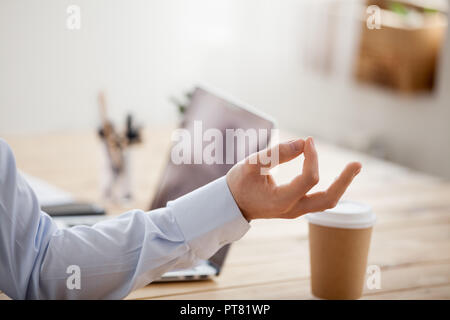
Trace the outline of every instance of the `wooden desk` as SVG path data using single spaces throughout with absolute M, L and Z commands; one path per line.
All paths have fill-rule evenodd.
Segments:
M 328 185 L 349 160 L 360 160 L 364 168 L 344 197 L 368 203 L 373 206 L 378 218 L 373 235 L 368 265 L 378 265 L 381 269 L 381 290 L 370 290 L 365 288 L 363 299 L 450 299 L 450 182 L 422 174 L 357 153 L 335 147 L 317 140 L 321 172 L 321 181 L 317 189 Z M 307 224 L 303 218 L 288 221 L 278 220 L 253 221 L 251 230 L 232 247 L 222 274 L 214 281 L 153 284 L 131 293 L 127 299 L 310 299 L 309 262 Z M 44 179 L 74 194 L 79 198 L 101 203 L 99 188 L 100 148 L 94 133 L 75 133 L 77 134 L 21 136 L 5 137 L 12 147 L 16 155 L 18 166 L 28 173 Z M 145 143 L 134 150 L 132 161 L 134 176 L 135 201 L 127 207 L 108 205 L 109 214 L 117 214 L 131 207 L 147 208 L 157 185 L 160 172 L 167 160 L 171 128 L 161 128 L 145 131 Z M 276 175 L 277 182 L 286 181 L 300 169 L 300 159 L 280 167 Z M 291 137 L 282 133 L 282 139 Z

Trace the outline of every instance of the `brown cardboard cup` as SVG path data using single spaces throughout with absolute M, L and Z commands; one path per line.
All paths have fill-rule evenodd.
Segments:
M 311 275 L 311 288 L 313 296 L 324 299 L 358 299 L 362 293 L 365 276 L 372 229 L 375 222 L 375 215 L 369 206 L 355 202 L 341 201 L 335 208 L 323 212 L 306 215 L 309 222 L 309 232 Z

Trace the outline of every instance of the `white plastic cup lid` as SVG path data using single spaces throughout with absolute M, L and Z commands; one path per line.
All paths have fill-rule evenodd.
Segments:
M 305 215 L 308 221 L 313 224 L 330 227 L 340 228 L 359 229 L 368 228 L 374 225 L 376 220 L 376 216 L 369 205 L 352 201 L 340 201 L 334 208 L 326 210 L 322 212 L 312 213 Z

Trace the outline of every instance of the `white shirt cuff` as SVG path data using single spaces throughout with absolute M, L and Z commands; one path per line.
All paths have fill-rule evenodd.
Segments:
M 167 206 L 172 213 L 186 241 L 195 255 L 201 259 L 207 259 L 223 246 L 239 239 L 249 230 L 250 226 L 248 222 L 243 216 L 238 207 L 228 187 L 225 176 L 204 186 L 173 201 L 168 202 Z

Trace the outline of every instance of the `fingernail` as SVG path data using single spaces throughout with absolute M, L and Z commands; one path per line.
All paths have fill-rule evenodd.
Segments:
M 299 139 L 295 139 L 297 140 L 291 140 L 289 143 L 291 147 L 294 152 L 297 152 L 301 150 L 303 146 L 303 140 Z

